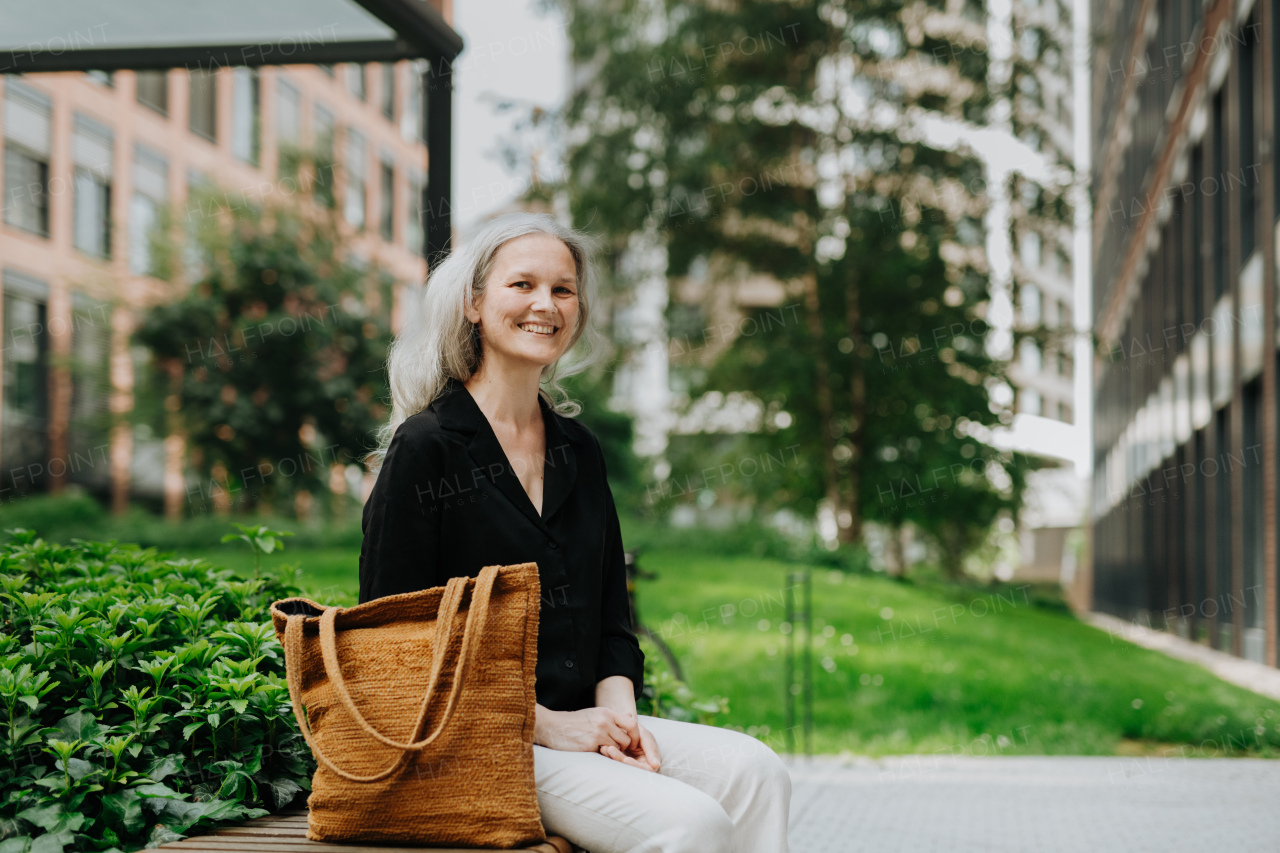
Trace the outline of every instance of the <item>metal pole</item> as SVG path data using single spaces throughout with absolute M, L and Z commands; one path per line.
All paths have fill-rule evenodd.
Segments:
M 804 668 L 804 736 L 806 757 L 812 757 L 813 696 L 812 673 L 812 616 L 811 573 L 806 570 L 803 574 L 805 597 L 804 619 L 805 625 Z
M 786 604 L 787 644 L 784 695 L 786 719 L 787 754 L 795 754 L 796 703 L 798 696 L 802 696 L 803 707 L 802 716 L 804 749 L 807 757 L 812 755 L 811 733 L 812 727 L 812 677 L 811 673 L 812 605 L 810 574 L 807 570 L 801 571 L 786 571 L 784 575 L 784 597 Z M 795 664 L 797 637 L 801 625 L 805 628 L 802 669 L 798 679 Z M 804 609 L 798 607 L 796 585 L 804 585 Z
M 786 636 L 784 695 L 784 702 L 786 729 L 787 753 L 792 756 L 795 752 L 794 741 L 795 712 L 792 688 L 794 681 L 794 638 L 796 609 L 791 581 L 793 576 L 789 570 L 784 575 L 784 590 L 786 621 L 788 628 Z
M 427 183 L 423 190 L 423 215 L 420 220 L 424 231 L 423 252 L 429 267 L 446 257 L 451 250 L 452 224 L 451 215 L 452 117 L 452 62 L 444 57 L 431 61 L 421 78 L 422 98 L 423 137 L 428 147 Z

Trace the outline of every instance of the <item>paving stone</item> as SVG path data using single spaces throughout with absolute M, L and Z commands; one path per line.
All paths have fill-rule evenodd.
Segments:
M 1241 759 L 1004 756 L 996 757 L 952 756 L 943 754 L 884 758 L 785 757 L 793 779 L 790 839 L 791 853 L 1005 853 L 1170 853 L 1211 850 L 1266 853 L 1280 852 L 1280 761 Z

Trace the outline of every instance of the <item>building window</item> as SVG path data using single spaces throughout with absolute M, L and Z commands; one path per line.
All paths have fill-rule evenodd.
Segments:
M 1072 406 L 1065 402 L 1060 402 L 1059 407 L 1059 419 L 1065 423 L 1069 424 L 1073 422 L 1073 417 Z
M 1031 415 L 1039 416 L 1042 412 L 1042 399 L 1040 393 L 1034 389 L 1022 389 L 1019 394 L 1020 404 L 1018 408 L 1020 412 Z
M 1039 373 L 1042 367 L 1042 359 L 1040 347 L 1035 340 L 1027 338 L 1021 342 L 1020 363 L 1023 371 L 1028 377 Z
M 71 367 L 72 393 L 68 435 L 69 450 L 76 464 L 68 466 L 68 479 L 91 488 L 104 490 L 110 487 L 108 444 L 111 422 L 109 365 L 111 330 L 110 304 L 91 299 L 78 292 L 73 292 L 72 336 L 73 358 Z
M 316 104 L 314 111 L 314 145 L 316 153 L 315 179 L 316 197 L 323 206 L 330 208 L 335 207 L 334 190 L 334 164 L 336 155 L 335 142 L 335 122 L 333 114 L 324 105 Z
M 1021 289 L 1023 318 L 1025 323 L 1032 326 L 1040 324 L 1041 319 L 1041 295 L 1039 287 L 1034 284 L 1028 283 L 1022 285 Z
M 345 81 L 348 92 L 354 97 L 362 101 L 367 100 L 366 74 L 364 65 L 353 63 L 347 63 L 344 67 Z
M 278 79 L 276 112 L 277 128 L 277 148 L 278 171 L 280 177 L 296 178 L 301 160 L 301 96 L 299 90 L 282 77 Z
M 184 279 L 188 282 L 198 282 L 206 276 L 208 269 L 205 250 L 200 238 L 202 221 L 206 211 L 204 205 L 208 200 L 211 211 L 216 203 L 207 197 L 213 190 L 213 185 L 206 175 L 194 169 L 188 169 L 186 175 L 187 213 L 183 220 L 184 238 L 182 257 Z
M 76 248 L 94 257 L 105 258 L 110 257 L 111 241 L 111 191 L 113 172 L 113 136 L 110 128 L 78 113 L 75 117 L 72 149 L 74 168 L 73 242 Z
M 19 80 L 7 80 L 3 113 L 4 135 L 4 219 L 7 224 L 41 236 L 49 236 L 49 165 L 51 145 L 51 99 Z
M 114 88 L 114 72 L 107 70 L 90 70 L 85 73 L 87 78 L 91 83 L 108 88 Z
M 168 70 L 163 70 L 136 71 L 136 98 L 139 103 L 149 107 L 161 114 L 167 116 L 169 111 L 168 102 Z
M 243 162 L 255 165 L 259 163 L 260 147 L 260 100 L 259 75 L 256 69 L 237 67 L 232 72 L 233 97 L 232 112 L 232 152 L 235 157 Z
M 320 64 L 317 66 L 320 70 L 331 78 L 335 77 L 335 69 L 333 64 L 328 63 L 324 64 Z
M 366 150 L 364 136 L 353 128 L 348 128 L 346 132 L 346 165 L 347 177 L 344 201 L 344 215 L 349 223 L 358 228 L 363 228 L 366 221 Z
M 1241 264 L 1247 263 L 1256 245 L 1256 209 L 1259 197 L 1256 184 L 1258 160 L 1256 154 L 1254 110 L 1254 80 L 1257 62 L 1256 36 L 1259 27 L 1256 12 L 1253 21 L 1242 28 L 1239 33 L 1237 60 L 1239 64 L 1238 90 L 1239 104 L 1239 138 L 1242 187 L 1240 195 L 1241 215 Z
M 1213 196 L 1213 222 L 1211 223 L 1213 232 L 1213 297 L 1215 305 L 1226 290 L 1226 266 L 1227 262 L 1226 241 L 1226 229 L 1227 207 L 1225 192 L 1216 192 Z M 1226 157 L 1226 143 L 1225 86 L 1213 97 L 1212 108 L 1212 155 L 1213 173 L 1220 181 L 1224 180 Z
M 157 274 L 152 247 L 160 212 L 167 199 L 168 163 L 166 158 L 161 154 L 141 145 L 136 145 L 133 175 L 134 179 L 134 194 L 130 204 L 130 271 L 139 275 Z
M 408 85 L 403 87 L 404 99 L 400 124 L 402 138 L 407 142 L 426 142 L 426 130 L 423 120 L 423 106 L 422 75 L 429 65 L 421 61 L 410 62 L 408 73 Z
M 394 232 L 395 206 L 394 201 L 395 179 L 394 163 L 385 156 L 380 162 L 380 187 L 379 191 L 380 235 L 386 242 L 394 242 Z
M 1020 235 L 1019 244 L 1019 252 L 1022 263 L 1027 269 L 1035 269 L 1039 267 L 1041 262 L 1041 239 L 1039 234 L 1033 231 L 1026 231 Z
M 422 175 L 413 171 L 409 176 L 406 197 L 406 214 L 404 232 L 404 238 L 406 247 L 415 254 L 421 254 L 423 245 L 423 229 L 421 211 L 424 182 Z
M 189 127 L 191 131 L 211 141 L 216 142 L 216 102 L 217 78 L 213 70 L 196 69 L 189 72 Z
M 33 483 L 29 472 L 42 470 L 47 464 L 48 370 L 48 339 L 46 313 L 47 285 L 6 272 L 4 276 L 2 325 L 0 329 L 4 354 L 2 375 L 3 395 L 3 418 L 0 422 L 0 444 L 3 448 L 5 464 L 0 489 L 14 490 L 8 494 L 22 494 L 32 490 Z
M 382 113 L 390 121 L 394 121 L 395 117 L 396 95 L 396 66 L 392 63 L 381 63 L 381 89 L 380 96 Z

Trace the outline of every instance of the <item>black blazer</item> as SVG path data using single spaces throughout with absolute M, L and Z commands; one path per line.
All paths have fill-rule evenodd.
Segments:
M 450 378 L 445 393 L 424 410 L 406 419 L 396 430 L 363 513 L 359 602 L 444 585 L 453 576 L 476 577 L 483 566 L 537 562 L 542 593 L 536 671 L 536 701 L 552 710 L 569 711 L 595 706 L 594 686 L 605 677 L 620 674 L 631 679 L 637 700 L 641 696 L 644 656 L 633 633 L 620 528 L 598 440 L 585 425 L 556 413 L 539 397 L 546 433 L 543 509 L 540 516 L 519 481 L 485 415 L 464 385 Z

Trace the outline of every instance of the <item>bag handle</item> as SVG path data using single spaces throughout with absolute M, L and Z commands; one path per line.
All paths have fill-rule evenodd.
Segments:
M 396 761 L 380 773 L 366 777 L 355 776 L 338 767 L 318 748 L 301 705 L 301 675 L 299 663 L 302 657 L 304 615 L 290 616 L 286 624 L 285 639 L 286 660 L 295 661 L 295 666 L 286 668 L 290 698 L 304 738 L 319 761 L 339 776 L 353 782 L 373 782 L 385 779 L 400 768 L 410 753 L 419 751 L 434 741 L 451 721 L 473 648 L 479 645 L 487 619 L 492 589 L 500 567 L 482 568 L 464 628 L 461 651 L 454 673 L 454 681 L 446 707 L 434 733 L 423 741 L 416 740 L 422 733 L 430 702 L 434 694 L 451 634 L 451 627 L 460 605 L 467 577 L 454 577 L 448 583 L 437 617 L 435 645 L 430 679 L 410 741 L 403 744 L 386 737 L 373 728 L 355 706 L 348 691 L 337 662 L 335 619 L 339 607 L 326 608 L 321 617 L 321 646 L 326 672 L 347 709 L 366 732 L 382 742 L 402 750 Z
M 407 743 L 400 743 L 378 732 L 359 711 L 348 691 L 340 669 L 337 653 L 335 623 L 337 608 L 332 608 L 321 616 L 320 626 L 321 646 L 327 673 L 345 707 L 367 733 L 384 744 L 406 750 L 419 751 L 435 740 L 453 714 L 456 698 L 461 688 L 472 649 L 479 644 L 487 619 L 492 588 L 499 567 L 484 569 L 477 581 L 465 625 L 462 646 L 449 699 L 442 719 L 432 737 L 422 741 L 416 741 L 423 726 L 451 636 L 453 618 L 459 608 L 467 577 L 451 579 L 456 582 L 456 601 L 452 601 L 446 616 L 437 618 L 436 630 L 437 634 L 430 680 L 413 733 Z

